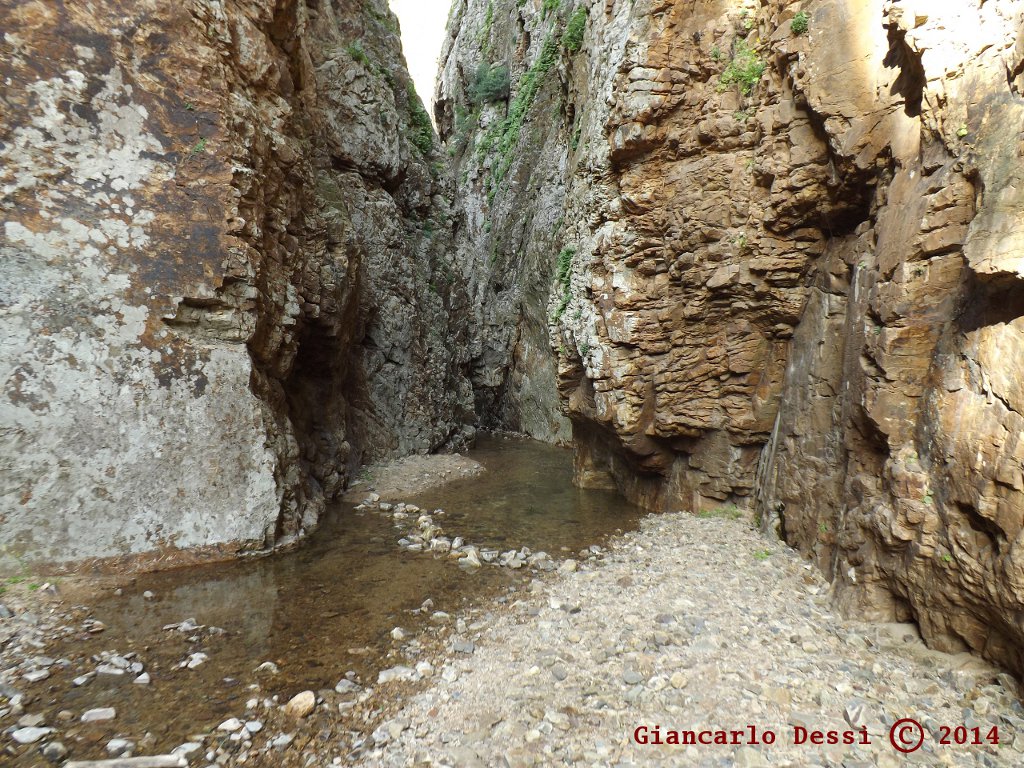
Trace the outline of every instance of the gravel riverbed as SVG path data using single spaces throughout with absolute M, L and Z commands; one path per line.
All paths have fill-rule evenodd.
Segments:
M 827 584 L 814 568 L 780 542 L 767 539 L 740 520 L 669 514 L 647 517 L 641 530 L 624 536 L 598 558 L 540 576 L 521 599 L 479 631 L 450 636 L 445 676 L 413 696 L 361 746 L 359 763 L 368 766 L 631 766 L 664 765 L 725 766 L 895 766 L 901 763 L 958 766 L 1020 766 L 1024 747 L 1024 716 L 1014 679 L 969 654 L 949 655 L 926 649 L 912 625 L 875 625 L 844 621 L 831 609 Z M 664 742 L 670 731 L 743 731 L 738 743 L 703 745 L 652 744 L 656 725 Z M 923 745 L 912 753 L 899 753 L 890 742 L 891 730 L 902 748 L 910 747 L 921 734 L 894 724 L 909 717 L 923 726 Z M 952 743 L 965 727 L 969 744 L 940 744 L 946 726 Z M 843 731 L 851 732 L 857 744 L 843 744 Z M 766 745 L 763 734 L 771 730 L 776 743 Z M 836 731 L 838 744 L 828 744 L 828 731 Z M 752 725 L 760 743 L 748 743 Z
M 188 711 L 166 711 L 163 717 L 187 719 L 189 741 L 163 750 L 122 705 L 101 711 L 70 702 L 69 688 L 94 686 L 101 677 L 136 680 L 159 701 L 161 688 L 211 665 L 231 638 L 188 622 L 168 626 L 166 633 L 182 664 L 154 666 L 158 646 L 139 654 L 111 650 L 89 658 L 48 656 L 51 645 L 68 636 L 85 638 L 104 629 L 85 606 L 67 606 L 56 593 L 11 589 L 0 617 L 0 722 L 6 759 L 19 766 L 49 766 L 91 751 L 109 758 L 163 754 L 181 766 L 453 766 L 785 766 L 1020 766 L 1024 749 L 1024 716 L 1015 679 L 968 654 L 950 655 L 926 649 L 913 626 L 865 624 L 842 620 L 831 608 L 827 584 L 816 570 L 780 542 L 764 537 L 743 520 L 676 513 L 647 516 L 640 530 L 617 536 L 608 546 L 515 565 L 516 557 L 485 561 L 474 570 L 500 567 L 520 576 L 507 592 L 480 606 L 442 610 L 429 599 L 389 631 L 391 646 L 374 680 L 338 669 L 336 686 L 294 693 L 276 682 L 276 665 L 266 662 L 238 682 L 249 698 L 217 720 L 194 719 Z M 395 537 L 435 526 L 443 517 L 410 515 L 396 519 Z M 905 755 L 890 744 L 891 732 L 905 749 L 918 732 L 894 726 L 905 717 L 922 724 L 923 744 Z M 408 555 L 445 558 L 456 569 L 468 554 L 451 550 Z M 688 732 L 706 740 L 726 737 L 727 744 L 685 744 Z M 195 683 L 191 696 L 221 695 Z M 188 640 L 213 654 L 187 654 Z M 393 516 L 399 505 L 377 511 Z

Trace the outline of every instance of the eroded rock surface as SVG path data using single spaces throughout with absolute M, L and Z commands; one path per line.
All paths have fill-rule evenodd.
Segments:
M 382 0 L 359 3 L 252 0 L 67 4 L 0 2 L 2 99 L 0 114 L 0 364 L 2 368 L 0 564 L 146 554 L 152 562 L 197 547 L 231 550 L 275 545 L 311 529 L 324 505 L 343 488 L 351 467 L 367 461 L 462 444 L 472 418 L 472 394 L 466 375 L 466 297 L 452 255 L 451 187 L 435 157 L 431 127 L 404 68 L 396 20 Z
M 851 612 L 878 619 L 919 621 L 926 639 L 944 650 L 972 649 L 1021 671 L 1024 554 L 1017 550 L 1024 513 L 1024 401 L 1019 360 L 1024 339 L 1024 258 L 1021 254 L 1021 6 L 1012 2 L 700 2 L 513 3 L 466 0 L 457 4 L 436 107 L 442 131 L 456 160 L 478 258 L 494 253 L 483 310 L 497 315 L 510 278 L 528 298 L 538 277 L 547 279 L 548 301 L 520 301 L 523 316 L 513 341 L 482 331 L 487 349 L 504 349 L 500 386 L 522 393 L 546 391 L 550 367 L 527 362 L 544 334 L 533 328 L 546 316 L 562 408 L 571 421 L 581 484 L 616 486 L 648 508 L 700 510 L 733 503 L 750 507 L 835 579 L 840 599 Z M 480 102 L 480 63 L 510 71 L 510 95 Z

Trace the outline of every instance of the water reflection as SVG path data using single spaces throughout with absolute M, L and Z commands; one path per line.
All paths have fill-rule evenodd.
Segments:
M 48 703 L 48 711 L 111 706 L 118 708 L 117 732 L 136 738 L 152 732 L 158 749 L 169 749 L 242 710 L 251 693 L 245 685 L 259 678 L 265 692 L 289 696 L 301 690 L 331 687 L 350 669 L 372 682 L 378 670 L 397 662 L 391 629 L 400 625 L 414 633 L 427 617 L 410 613 L 430 597 L 438 609 L 454 612 L 464 600 L 486 600 L 526 575 L 491 567 L 466 572 L 445 560 L 401 550 L 396 543 L 402 533 L 389 518 L 340 505 L 328 515 L 319 532 L 299 550 L 282 556 L 197 567 L 141 576 L 122 594 L 94 603 L 94 615 L 109 627 L 102 635 L 71 642 L 56 652 L 76 661 L 71 670 L 54 677 L 60 693 Z M 528 547 L 561 557 L 599 541 L 617 530 L 635 527 L 641 513 L 611 493 L 572 488 L 571 454 L 566 450 L 528 441 L 485 438 L 471 456 L 488 467 L 484 475 L 408 499 L 426 508 L 444 508 L 447 514 L 437 519 L 449 535 L 460 535 L 472 543 L 499 548 Z M 116 649 L 119 653 L 138 652 L 153 680 L 150 686 L 133 685 L 131 674 L 118 679 L 102 676 L 79 688 L 70 687 L 82 656 Z M 163 630 L 163 626 L 191 618 L 208 629 L 185 633 Z M 196 651 L 206 653 L 210 660 L 194 670 L 178 668 L 181 662 Z M 280 675 L 260 678 L 253 671 L 265 660 L 277 664 Z M 210 633 L 209 627 L 223 628 L 224 634 Z M 74 757 L 89 756 L 80 747 Z

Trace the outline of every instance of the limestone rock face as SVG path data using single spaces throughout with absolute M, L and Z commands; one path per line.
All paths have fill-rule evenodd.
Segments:
M 396 21 L 384 1 L 303 3 L 296 0 L 208 0 L 69 3 L 0 1 L 2 104 L 0 111 L 0 434 L 0 564 L 142 555 L 157 564 L 185 548 L 232 550 L 276 545 L 313 528 L 324 504 L 342 490 L 350 468 L 361 461 L 461 444 L 473 419 L 465 321 L 469 302 L 452 255 L 452 185 L 434 155 L 432 131 L 403 65 Z
M 1024 211 L 1020 133 L 1024 63 L 1021 4 L 1005 1 L 946 3 L 831 0 L 685 3 L 654 0 L 549 3 L 465 0 L 456 4 L 438 95 L 439 125 L 459 168 L 469 239 L 482 263 L 473 299 L 482 319 L 475 383 L 497 403 L 516 403 L 550 385 L 550 367 L 538 354 L 546 319 L 562 409 L 571 421 L 580 484 L 615 486 L 650 509 L 701 509 L 731 503 L 749 507 L 836 580 L 838 598 L 859 616 L 918 621 L 930 642 L 946 649 L 969 648 L 1022 670 L 1024 555 L 1017 547 L 1024 521 L 1024 319 Z M 480 101 L 480 63 L 509 68 L 510 94 Z M 499 318 L 518 313 L 518 327 L 502 337 Z M 547 280 L 547 301 L 537 295 L 538 280 Z M 585 20 L 576 46 L 572 22 Z
M 451 159 L 456 177 L 461 220 L 456 245 L 465 268 L 473 310 L 472 378 L 480 421 L 486 427 L 516 430 L 548 442 L 569 442 L 571 427 L 558 405 L 556 362 L 551 354 L 547 310 L 557 254 L 565 228 L 566 185 L 570 172 L 565 136 L 564 57 L 560 40 L 567 8 L 544 13 L 540 3 L 494 2 L 490 0 L 455 0 L 449 21 L 449 35 L 442 53 L 435 110 L 439 130 Z

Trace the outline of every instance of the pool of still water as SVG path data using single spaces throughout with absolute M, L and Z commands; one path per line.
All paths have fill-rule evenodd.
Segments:
M 97 744 L 73 750 L 73 757 L 101 757 L 103 743 L 115 734 L 136 740 L 150 732 L 153 751 L 168 750 L 187 740 L 189 734 L 209 730 L 227 717 L 241 715 L 253 681 L 262 684 L 262 695 L 279 694 L 282 701 L 304 689 L 332 688 L 347 671 L 354 670 L 363 681 L 374 682 L 379 669 L 408 661 L 397 657 L 391 630 L 398 625 L 413 634 L 427 623 L 427 613 L 416 610 L 430 597 L 435 609 L 455 614 L 467 605 L 486 606 L 532 575 L 489 566 L 465 571 L 450 561 L 403 550 L 396 543 L 401 534 L 388 517 L 340 505 L 330 511 L 317 533 L 295 552 L 259 559 L 196 567 L 140 576 L 118 595 L 92 602 L 92 616 L 107 624 L 106 632 L 47 652 L 72 658 L 107 650 L 139 654 L 152 678 L 151 686 L 133 685 L 130 673 L 122 678 L 99 676 L 84 686 L 72 687 L 69 680 L 80 672 L 55 673 L 47 710 L 82 710 L 113 705 L 118 711 L 117 723 L 94 737 Z M 445 509 L 438 521 L 448 534 L 482 546 L 544 550 L 556 558 L 568 557 L 619 532 L 637 527 L 642 512 L 613 493 L 573 488 L 571 451 L 527 440 L 484 437 L 468 455 L 486 466 L 483 474 L 404 499 L 427 509 Z M 162 626 L 187 619 L 223 629 L 225 634 L 168 632 Z M 191 653 L 202 651 L 210 658 L 192 671 L 177 666 Z M 281 670 L 273 677 L 254 671 L 264 661 L 273 661 Z

